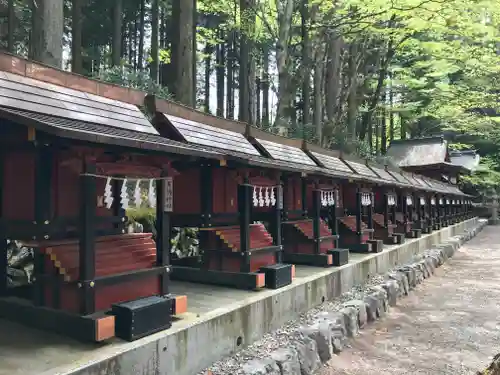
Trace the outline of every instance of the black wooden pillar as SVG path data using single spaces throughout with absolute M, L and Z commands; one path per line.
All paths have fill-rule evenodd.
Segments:
M 285 198 L 288 197 L 289 191 L 289 179 L 287 175 L 283 174 L 280 179 L 282 188 L 282 193 L 283 197 L 282 202 L 282 220 L 286 222 L 289 218 L 289 212 L 290 208 L 288 205 L 288 200 Z
M 367 193 L 370 199 L 370 203 L 367 206 L 367 214 L 368 228 L 370 229 L 374 229 L 373 221 L 373 217 L 374 205 L 375 204 L 374 199 L 374 194 L 372 193 Z
M 337 210 L 339 202 L 339 195 L 338 190 L 334 189 L 334 205 L 328 207 L 328 225 L 333 235 L 338 235 L 339 232 L 338 229 Z M 334 240 L 335 248 L 337 248 L 339 239 L 338 238 Z
M 356 233 L 359 237 L 361 240 L 362 232 L 362 216 L 363 212 L 362 197 L 362 191 L 358 188 L 356 195 Z
M 169 294 L 169 274 L 168 274 L 170 262 L 170 245 L 171 229 L 170 214 L 173 209 L 173 179 L 163 179 L 169 175 L 164 171 L 161 176 L 161 179 L 156 180 L 156 262 L 158 267 L 165 267 L 165 271 L 160 275 L 161 295 L 165 295 Z
M 280 183 L 276 188 L 276 204 L 274 208 L 274 214 L 273 221 L 271 224 L 273 240 L 273 245 L 279 247 L 280 249 L 276 254 L 276 263 L 280 264 L 283 260 L 283 256 L 282 235 L 282 222 L 283 200 L 284 202 L 283 193 L 283 187 Z M 249 199 L 251 201 L 251 195 Z
M 213 167 L 207 160 L 201 164 L 200 179 L 200 186 L 201 218 L 201 228 L 207 228 L 211 227 L 213 204 Z M 202 262 L 201 267 L 207 271 L 209 267 L 210 256 L 209 252 L 204 251 L 202 257 Z M 206 245 L 208 243 L 209 231 L 203 230 L 199 232 L 199 239 L 202 246 Z
M 423 212 L 424 208 L 425 210 L 425 205 L 422 205 L 421 200 L 422 199 L 421 196 L 418 196 L 418 199 L 413 199 L 415 200 L 415 204 L 418 205 L 417 213 L 420 224 L 425 216 L 425 215 Z
M 240 242 L 241 258 L 240 271 L 244 273 L 250 272 L 250 262 L 251 258 L 250 249 L 250 233 L 251 211 L 251 206 L 253 189 L 254 187 L 248 183 L 247 179 L 245 183 L 238 186 L 238 205 L 239 213 L 240 235 Z
M 95 294 L 94 283 L 96 258 L 95 254 L 96 222 L 96 200 L 97 196 L 96 187 L 96 177 L 92 176 L 96 172 L 95 163 L 91 161 L 84 161 L 83 173 L 80 177 L 80 202 L 79 225 L 79 286 L 81 290 L 81 301 L 80 312 L 84 315 L 95 313 Z
M 304 217 L 308 217 L 309 213 L 308 214 L 307 195 L 307 186 L 308 184 L 307 177 L 302 176 L 301 179 L 301 194 L 302 212 L 302 216 Z
M 389 199 L 391 194 L 389 193 L 385 193 L 384 196 L 384 227 L 388 229 L 390 212 Z
M 6 235 L 4 231 L 3 225 L 1 223 L 5 220 L 3 212 L 3 197 L 4 175 L 4 170 L 5 154 L 0 151 L 0 297 L 4 296 L 7 292 L 7 268 L 8 264 L 7 255 L 7 240 Z
M 321 201 L 321 191 L 315 188 L 312 193 L 313 207 L 312 218 L 314 243 L 313 248 L 315 254 L 320 254 L 320 223 Z
M 34 197 L 34 217 L 37 229 L 36 240 L 41 241 L 50 239 L 49 233 L 44 230 L 50 224 L 51 216 L 51 188 L 53 160 L 54 160 L 52 147 L 38 143 L 35 147 L 35 166 Z M 34 302 L 36 305 L 45 306 L 45 298 L 44 294 L 45 284 L 43 276 L 45 271 L 44 266 L 44 256 L 39 250 L 35 248 L 34 259 Z

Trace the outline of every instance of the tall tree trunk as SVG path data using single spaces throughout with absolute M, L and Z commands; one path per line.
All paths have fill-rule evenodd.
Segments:
M 204 110 L 206 113 L 210 113 L 210 89 L 211 67 L 211 62 L 212 58 L 213 46 L 207 41 L 205 48 L 204 55 L 205 53 L 205 66 L 204 89 Z
M 150 74 L 153 81 L 157 83 L 159 82 L 159 0 L 152 0 L 152 6 L 151 13 L 152 17 L 151 24 L 151 59 Z
M 387 151 L 387 112 L 386 108 L 387 104 L 387 87 L 385 87 L 383 95 L 383 104 L 384 104 L 382 108 L 381 139 L 381 146 L 380 150 L 382 155 L 385 155 Z
M 310 99 L 311 75 L 311 57 L 312 49 L 309 32 L 309 25 L 308 25 L 310 16 L 309 13 L 309 0 L 302 0 L 301 5 L 301 26 L 302 48 L 302 63 L 303 67 L 302 87 L 302 124 L 305 126 L 311 123 L 310 108 L 311 103 Z
M 324 127 L 323 132 L 323 136 L 327 138 L 331 138 L 335 127 L 336 113 L 341 82 L 340 77 L 341 53 L 342 49 L 342 42 L 339 36 L 335 33 L 331 33 L 328 37 L 327 42 L 327 59 L 325 76 L 325 107 L 327 122 Z
M 113 15 L 113 25 L 112 48 L 112 66 L 119 66 L 121 61 L 122 53 L 122 34 L 123 12 L 123 4 L 122 0 L 114 0 Z
M 226 111 L 227 112 L 226 117 L 230 119 L 234 119 L 234 74 L 235 52 L 235 41 L 236 35 L 234 30 L 229 33 L 227 48 L 228 52 L 227 57 L 227 82 L 226 97 L 227 95 L 226 106 L 227 106 Z
M 145 0 L 141 0 L 140 7 L 139 33 L 139 45 L 137 62 L 137 66 L 140 71 L 144 68 L 144 53 L 145 31 Z
M 405 140 L 407 137 L 407 133 L 406 120 L 404 116 L 400 114 L 400 130 L 401 136 L 399 137 L 403 140 Z
M 263 45 L 262 56 L 262 76 L 261 80 L 262 96 L 262 125 L 267 129 L 270 125 L 270 118 L 269 95 L 269 52 L 269 44 L 266 40 Z
M 194 63 L 193 59 L 194 55 L 193 46 L 194 34 L 193 36 L 194 25 L 194 21 L 193 17 L 195 4 L 193 0 L 173 0 L 172 9 L 172 19 L 175 24 L 173 31 L 171 59 L 175 81 L 171 90 L 175 96 L 176 100 L 181 103 L 191 107 L 195 107 L 194 76 Z
M 316 132 L 316 136 L 320 144 L 320 145 L 324 145 L 323 134 L 323 89 L 324 85 L 323 83 L 324 59 L 323 52 L 317 49 L 315 56 L 314 68 L 313 77 L 314 86 L 313 107 L 314 107 L 313 114 L 313 122 Z
M 133 40 L 133 67 L 134 71 L 137 71 L 138 65 L 138 25 L 139 21 L 136 17 L 134 21 Z
M 8 52 L 13 53 L 15 52 L 15 43 L 14 45 L 15 39 L 15 15 L 14 0 L 8 0 L 8 31 L 7 29 L 8 37 L 8 44 L 7 49 L 8 47 Z
M 347 115 L 348 131 L 351 137 L 351 141 L 356 141 L 357 131 L 356 131 L 358 107 L 357 106 L 357 97 L 358 81 L 357 77 L 358 73 L 356 57 L 357 55 L 358 47 L 356 42 L 351 42 L 349 50 L 349 83 L 348 106 Z
M 33 24 L 31 36 L 32 48 L 32 55 L 33 59 L 54 67 L 62 68 L 62 44 L 63 36 L 64 14 L 63 0 L 39 0 L 33 4 L 32 20 Z
M 134 22 L 132 21 L 128 23 L 127 42 L 128 56 L 128 60 L 129 66 L 133 66 L 134 60 L 133 52 L 134 30 Z
M 255 17 L 253 8 L 254 4 L 253 0 L 240 0 L 240 16 L 242 20 L 240 39 L 239 78 L 239 120 L 251 124 L 255 124 L 255 111 L 254 107 L 255 93 L 255 62 L 253 56 L 253 40 Z
M 224 103 L 225 77 L 224 73 L 225 63 L 225 44 L 226 43 L 222 42 L 217 45 L 217 59 L 216 76 L 217 98 L 217 108 L 216 112 L 217 116 L 224 117 Z M 219 36 L 222 37 L 223 30 L 219 30 Z
M 164 49 L 166 45 L 165 33 L 166 25 L 166 9 L 162 7 L 160 11 L 160 17 L 159 36 L 159 48 Z
M 255 94 L 256 102 L 255 123 L 258 127 L 261 127 L 261 119 L 262 121 L 261 114 L 261 84 L 260 77 L 258 77 L 257 76 L 255 86 L 256 84 L 256 96 Z
M 71 64 L 73 72 L 81 74 L 83 73 L 82 52 L 82 0 L 72 0 L 72 42 L 71 46 L 72 50 L 72 64 Z
M 292 86 L 291 77 L 289 70 L 290 66 L 289 55 L 289 45 L 294 4 L 294 0 L 285 0 L 277 2 L 278 6 L 278 39 L 276 49 L 279 87 L 278 90 L 278 100 L 275 124 L 279 134 L 284 135 L 288 134 L 288 129 L 292 121 L 292 115 L 295 108 L 293 108 L 294 91 Z
M 390 110 L 389 115 L 389 127 L 390 125 L 389 131 L 389 135 L 390 141 L 391 143 L 394 139 L 395 132 L 394 115 L 394 98 L 393 85 L 392 74 L 390 75 L 389 100 L 389 106 Z

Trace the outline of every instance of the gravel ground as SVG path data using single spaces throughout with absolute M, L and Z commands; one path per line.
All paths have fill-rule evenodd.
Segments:
M 199 373 L 199 375 L 203 375 L 207 374 L 207 370 L 211 371 L 213 375 L 231 375 L 238 374 L 242 364 L 248 360 L 265 358 L 269 356 L 269 353 L 276 349 L 289 347 L 290 339 L 290 333 L 294 331 L 303 325 L 311 324 L 320 312 L 332 312 L 340 310 L 344 302 L 355 299 L 362 299 L 372 286 L 381 284 L 384 280 L 383 275 L 377 275 L 368 280 L 366 284 L 352 288 L 350 292 L 344 294 L 337 299 L 332 301 L 328 301 L 300 316 L 299 319 L 289 322 L 278 330 L 267 334 L 261 339 L 243 350 L 236 353 L 232 357 L 227 357 L 213 364 L 210 368 Z
M 452 375 L 473 374 L 485 368 L 497 352 L 500 339 L 500 234 L 499 227 L 487 226 L 479 235 L 461 247 L 443 267 L 437 269 L 435 275 L 420 285 L 407 297 L 402 299 L 398 306 L 392 308 L 386 318 L 368 326 L 357 339 L 351 342 L 351 347 L 346 349 L 327 364 L 320 375 L 353 375 L 448 374 Z

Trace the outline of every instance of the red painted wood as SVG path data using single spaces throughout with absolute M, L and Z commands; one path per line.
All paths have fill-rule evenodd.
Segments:
M 100 277 L 154 267 L 156 263 L 156 247 L 151 235 L 140 233 L 101 237 L 96 240 L 96 277 Z M 97 311 L 108 309 L 112 304 L 153 295 L 160 293 L 159 276 L 155 276 L 109 286 L 96 288 L 96 294 L 95 307 Z M 71 280 L 78 280 L 79 272 L 79 249 L 77 241 L 61 241 L 60 244 L 48 242 L 48 246 L 41 246 L 42 251 L 47 254 L 46 258 L 47 272 L 53 274 L 57 270 L 54 259 L 50 258 L 49 252 L 54 256 Z M 79 308 L 79 301 L 78 296 L 80 292 L 76 285 L 65 284 L 61 292 L 61 309 L 68 311 L 77 312 Z M 52 302 L 52 287 L 48 286 L 45 292 L 47 300 Z

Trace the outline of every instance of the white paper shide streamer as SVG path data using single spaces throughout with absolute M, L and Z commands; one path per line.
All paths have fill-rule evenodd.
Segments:
M 114 200 L 112 192 L 111 180 L 112 179 L 108 177 L 106 181 L 106 183 L 104 193 L 104 202 L 107 209 L 110 209 L 112 206 Z

